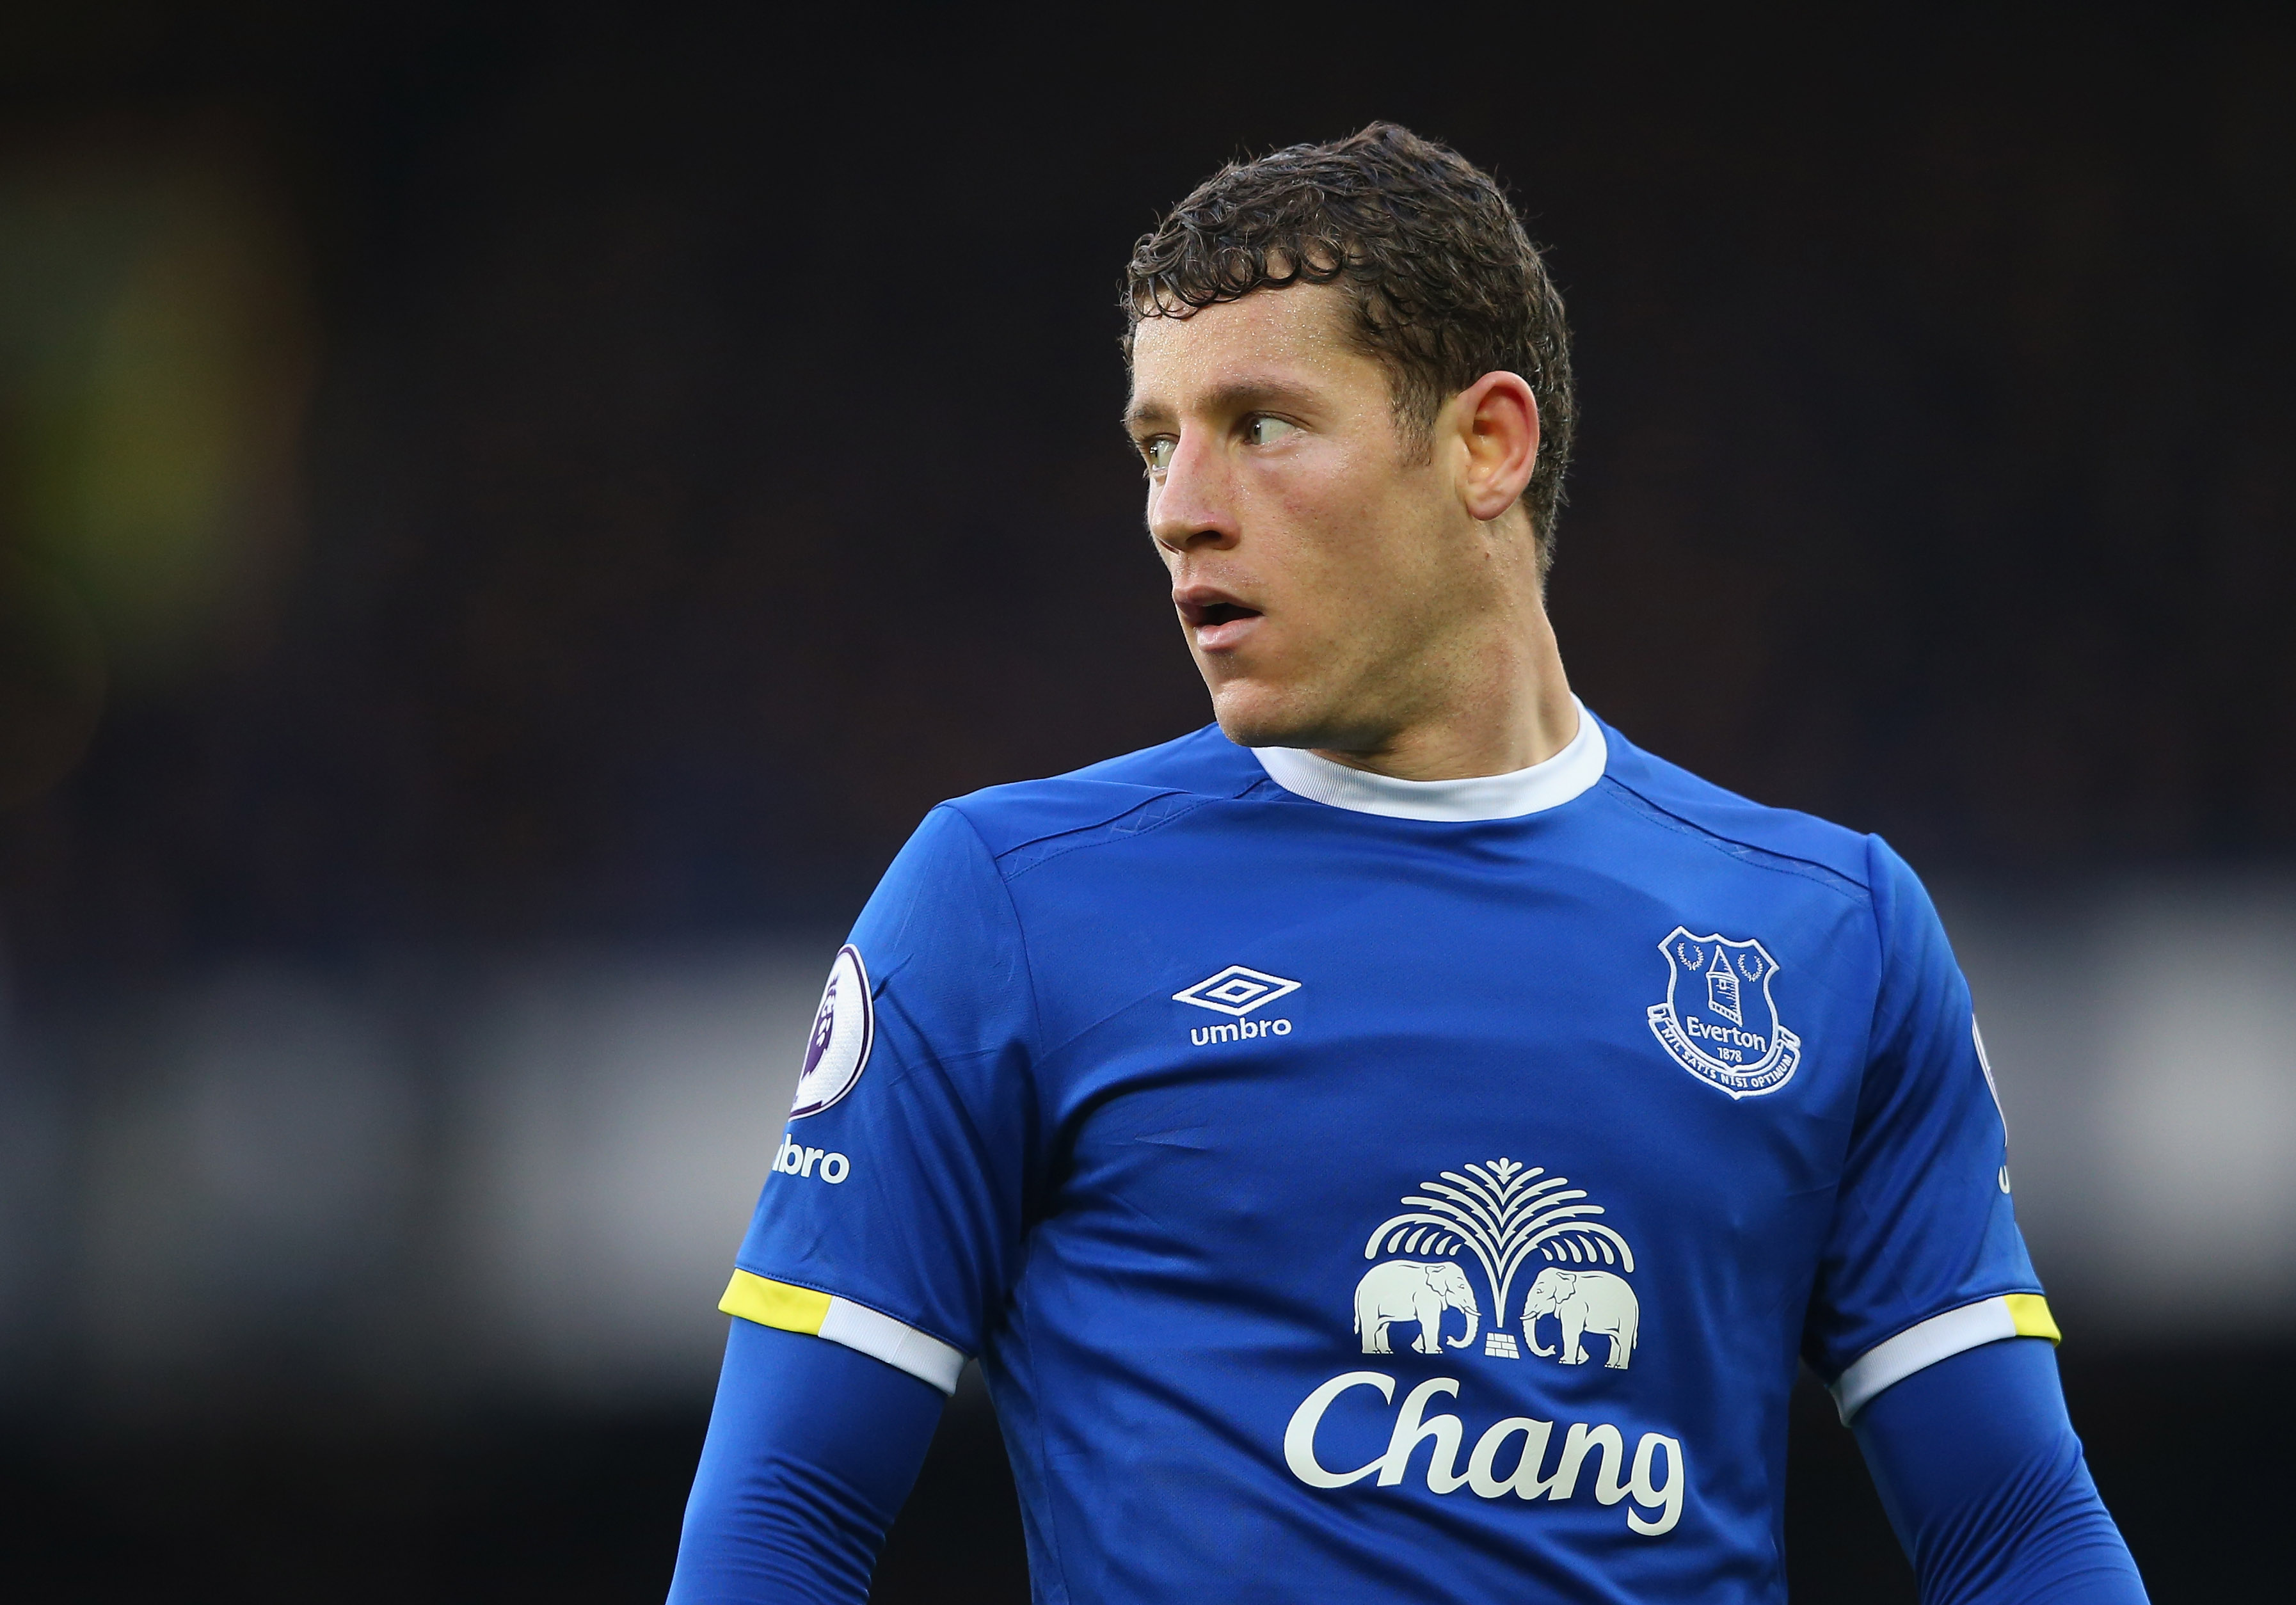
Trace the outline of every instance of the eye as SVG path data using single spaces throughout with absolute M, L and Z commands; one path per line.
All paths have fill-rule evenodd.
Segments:
M 1297 426 L 1280 419 L 1265 415 L 1256 415 L 1248 421 L 1245 432 L 1248 442 L 1254 446 L 1267 446 L 1294 431 Z
M 1149 471 L 1152 473 L 1163 471 L 1168 468 L 1173 457 L 1177 444 L 1174 437 L 1160 436 L 1141 442 L 1140 449 Z

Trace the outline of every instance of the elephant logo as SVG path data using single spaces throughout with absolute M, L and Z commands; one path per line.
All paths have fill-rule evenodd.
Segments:
M 1557 1352 L 1538 1343 L 1538 1322 L 1551 1316 L 1560 1328 L 1562 1364 L 1581 1364 L 1587 1359 L 1582 1339 L 1589 1333 L 1609 1337 L 1609 1354 L 1604 1364 L 1610 1369 L 1627 1370 L 1638 1339 L 1639 1306 L 1631 1285 L 1619 1275 L 1598 1270 L 1568 1270 L 1550 1265 L 1538 1272 L 1527 1296 L 1521 1317 L 1525 1343 L 1535 1355 L 1550 1356 Z
M 1801 1040 L 1779 1020 L 1769 983 L 1782 967 L 1759 941 L 1726 938 L 1716 933 L 1698 938 L 1678 924 L 1658 946 L 1669 966 L 1668 998 L 1646 1010 L 1649 1026 L 1666 1052 L 1685 1069 L 1736 1100 L 1775 1092 L 1792 1078 L 1800 1058 Z
M 1388 1328 L 1394 1322 L 1415 1322 L 1419 1331 L 1411 1347 L 1423 1355 L 1441 1352 L 1439 1338 L 1445 1310 L 1456 1309 L 1465 1317 L 1465 1334 L 1441 1340 L 1456 1349 L 1472 1345 L 1480 1326 L 1481 1310 L 1464 1270 L 1456 1261 L 1419 1262 L 1398 1259 L 1376 1265 L 1360 1280 L 1356 1295 L 1356 1325 L 1365 1354 L 1392 1354 Z
M 1480 1332 L 1485 1357 L 1521 1359 L 1514 1333 L 1505 1330 L 1513 1289 L 1531 1261 L 1541 1261 L 1522 1311 L 1522 1331 L 1533 1355 L 1578 1365 L 1585 1361 L 1584 1334 L 1610 1336 L 1609 1369 L 1626 1369 L 1637 1338 L 1639 1303 L 1625 1278 L 1600 1266 L 1632 1273 L 1635 1257 L 1624 1236 L 1599 1218 L 1606 1212 L 1566 1178 L 1505 1157 L 1444 1171 L 1400 1200 L 1406 1209 L 1382 1221 L 1365 1241 L 1363 1258 L 1376 1261 L 1355 1290 L 1355 1327 L 1365 1354 L 1391 1354 L 1390 1326 L 1408 1322 L 1418 1329 L 1410 1348 L 1425 1355 L 1472 1347 Z M 1462 1256 L 1479 1267 L 1491 1297 L 1492 1325 L 1484 1332 L 1481 1306 Z M 1539 1345 L 1539 1321 L 1550 1318 L 1560 1324 L 1560 1349 Z M 1448 1310 L 1464 1318 L 1464 1334 L 1447 1337 L 1443 1331 Z

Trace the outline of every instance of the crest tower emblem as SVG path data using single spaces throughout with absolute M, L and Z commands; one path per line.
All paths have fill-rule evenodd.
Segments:
M 1759 940 L 1726 938 L 1717 933 L 1696 937 L 1679 925 L 1658 946 L 1669 964 L 1667 1001 L 1649 1007 L 1646 1016 L 1653 1034 L 1675 1062 L 1736 1100 L 1774 1092 L 1792 1079 L 1800 1056 L 1801 1040 L 1779 1020 L 1769 982 L 1781 967 Z

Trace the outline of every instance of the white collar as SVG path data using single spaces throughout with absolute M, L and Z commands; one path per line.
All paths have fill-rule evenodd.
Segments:
M 1314 801 L 1352 811 L 1390 817 L 1443 822 L 1466 822 L 1514 818 L 1550 809 L 1578 797 L 1599 781 L 1607 767 L 1607 744 L 1600 725 L 1573 697 L 1578 715 L 1578 732 L 1561 750 L 1538 765 L 1504 774 L 1429 782 L 1406 780 L 1350 768 L 1302 749 L 1278 747 L 1250 749 L 1271 779 L 1287 791 Z

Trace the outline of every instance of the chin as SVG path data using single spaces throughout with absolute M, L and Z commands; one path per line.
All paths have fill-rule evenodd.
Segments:
M 1321 710 L 1305 705 L 1303 698 L 1261 684 L 1239 681 L 1211 689 L 1214 715 L 1224 734 L 1233 742 L 1247 748 L 1282 747 L 1312 747 L 1328 744 L 1327 720 L 1316 717 Z

